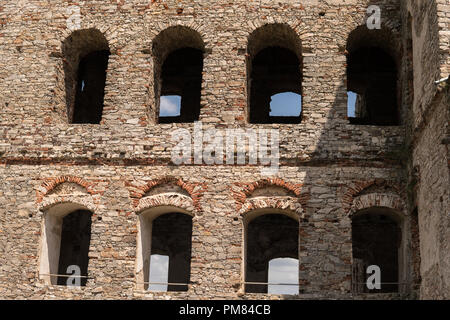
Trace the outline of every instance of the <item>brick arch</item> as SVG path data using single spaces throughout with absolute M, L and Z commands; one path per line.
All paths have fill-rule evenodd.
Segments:
M 373 180 L 360 181 L 356 181 L 347 185 L 340 190 L 340 195 L 339 195 L 344 213 L 348 214 L 354 204 L 355 199 L 361 196 L 364 191 L 373 186 L 388 187 L 393 191 L 389 193 L 401 199 L 403 189 L 399 184 L 394 182 L 382 179 L 371 179 Z M 377 192 L 372 192 L 376 194 L 382 194 Z
M 41 203 L 46 195 L 47 195 L 54 189 L 59 185 L 66 182 L 74 183 L 82 187 L 91 195 L 95 194 L 94 188 L 94 183 L 89 183 L 81 178 L 74 176 L 59 176 L 61 177 L 43 179 L 44 181 L 38 188 L 36 192 L 37 194 L 37 203 Z
M 394 24 L 382 20 L 381 21 L 381 29 L 369 30 L 364 21 L 362 24 L 358 23 L 346 28 L 345 33 L 345 38 L 338 38 L 339 46 L 346 49 L 345 54 L 350 50 L 349 45 L 350 40 L 355 39 L 358 43 L 358 34 L 363 40 L 359 39 L 359 41 L 363 41 L 365 37 L 369 39 L 371 34 L 374 35 L 373 41 L 371 45 L 384 49 L 394 60 L 397 64 L 397 67 L 400 68 L 402 56 L 402 41 L 399 40 L 402 39 L 400 32 L 396 29 Z
M 140 201 L 144 196 L 148 192 L 153 188 L 157 186 L 160 186 L 165 184 L 170 185 L 170 184 L 178 186 L 182 189 L 187 192 L 192 200 L 193 205 L 197 212 L 203 212 L 202 208 L 200 204 L 200 200 L 207 188 L 206 184 L 202 183 L 189 183 L 184 181 L 180 178 L 169 176 L 159 178 L 148 181 L 140 181 L 142 182 L 134 181 L 133 182 L 127 181 L 125 183 L 126 187 L 128 187 L 133 204 L 134 207 L 136 208 L 140 206 Z
M 67 28 L 63 29 L 63 30 L 58 37 L 58 39 L 62 45 L 66 39 L 70 37 L 73 33 L 85 30 L 94 29 L 99 31 L 103 36 L 108 43 L 111 52 L 115 51 L 121 46 L 120 41 L 113 41 L 118 40 L 116 31 L 120 28 L 116 26 L 105 25 L 88 22 L 87 23 L 83 23 L 81 28 L 75 30 L 71 30 Z
M 43 212 L 56 205 L 68 203 L 75 204 L 86 208 L 93 213 L 97 212 L 98 210 L 97 206 L 94 203 L 91 197 L 75 196 L 63 196 L 65 197 L 57 196 L 53 196 L 48 198 L 47 198 L 38 205 L 38 211 Z
M 76 30 L 72 30 L 66 29 L 63 33 L 60 38 L 60 48 L 61 54 L 64 54 L 65 46 L 68 46 L 67 41 L 73 37 L 76 37 L 82 34 L 85 38 L 86 45 L 94 49 L 106 49 L 111 50 L 111 30 L 107 30 L 109 31 L 105 33 L 105 29 L 94 25 L 92 26 L 86 26 L 82 28 Z
M 278 46 L 286 39 L 286 48 L 294 52 L 301 62 L 302 60 L 302 41 L 300 35 L 296 29 L 299 26 L 283 21 L 276 21 L 270 22 L 258 20 L 258 21 L 251 30 L 247 30 L 247 53 L 250 57 L 254 57 L 260 50 L 270 46 Z M 272 35 L 274 31 L 280 33 L 276 36 Z M 270 28 L 274 28 L 270 33 Z
M 208 39 L 207 26 L 199 23 L 193 20 L 187 20 L 169 19 L 164 23 L 159 23 L 155 25 L 148 29 L 146 29 L 147 33 L 151 35 L 151 39 L 150 41 L 149 48 L 151 48 L 154 42 L 158 35 L 165 31 L 173 27 L 182 27 L 187 28 L 197 33 L 201 38 L 203 42 L 203 46 L 206 47 L 207 43 L 204 39 Z
M 189 215 L 194 216 L 199 213 L 193 202 L 192 198 L 176 193 L 170 192 L 172 193 L 163 193 L 151 196 L 145 197 L 139 200 L 139 203 L 134 212 L 138 214 L 146 210 L 157 207 L 173 207 L 182 209 L 186 211 Z
M 266 207 L 270 208 L 273 204 L 273 200 L 269 199 L 280 199 L 289 198 L 292 203 L 294 201 L 300 204 L 301 207 L 305 207 L 310 197 L 309 191 L 303 192 L 302 194 L 303 184 L 296 184 L 285 181 L 279 178 L 272 178 L 268 179 L 264 179 L 250 183 L 236 183 L 230 187 L 236 204 L 237 209 L 240 213 L 246 202 L 248 203 L 247 208 L 250 206 L 261 206 L 262 202 L 248 201 L 253 199 L 248 199 L 253 193 L 255 190 L 267 187 L 281 187 L 296 196 L 294 197 L 257 197 L 260 199 L 267 198 Z M 277 205 L 286 205 L 281 202 Z
M 302 24 L 301 20 L 300 22 L 296 20 L 285 20 L 281 17 L 277 16 L 276 17 L 272 17 L 270 21 L 264 19 L 258 18 L 254 19 L 251 23 L 248 23 L 242 26 L 242 28 L 247 34 L 246 33 L 247 39 L 251 34 L 251 33 L 258 29 L 267 25 L 276 24 L 282 24 L 286 25 L 294 31 L 300 39 L 300 34 L 304 31 L 302 27 L 301 28 Z
M 396 194 L 388 193 L 370 193 L 359 196 L 355 198 L 351 207 L 349 211 L 349 216 L 351 216 L 355 213 L 361 210 L 373 207 L 384 207 L 392 209 L 403 215 L 406 215 L 406 208 L 404 200 Z
M 257 197 L 259 198 L 248 199 L 242 206 L 239 211 L 239 215 L 245 217 L 251 212 L 256 210 L 265 209 L 271 209 L 283 211 L 288 212 L 293 214 L 286 214 L 289 216 L 295 216 L 297 219 L 301 217 L 303 210 L 301 203 L 299 202 L 297 198 L 289 197 L 280 198 L 278 197 Z

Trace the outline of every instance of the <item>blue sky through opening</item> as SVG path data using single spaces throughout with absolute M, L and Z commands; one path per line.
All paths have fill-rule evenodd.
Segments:
M 298 294 L 298 272 L 299 264 L 298 259 L 288 258 L 276 258 L 278 259 L 273 259 L 269 262 L 268 279 L 268 283 L 291 283 L 296 285 L 291 286 L 287 285 L 268 285 L 268 293 L 275 294 Z M 159 255 L 155 254 L 151 256 L 149 275 L 149 282 L 168 283 L 169 256 L 165 255 Z M 149 284 L 148 290 L 156 292 L 166 292 L 168 288 L 168 285 L 153 284 Z
M 155 254 L 151 256 L 149 276 L 149 282 L 153 282 L 166 283 L 168 282 L 169 256 L 164 255 L 159 255 Z M 148 288 L 149 291 L 167 292 L 167 285 L 150 284 Z
M 302 96 L 291 92 L 286 92 L 273 95 L 271 98 L 271 109 L 270 116 L 300 116 L 302 105 Z M 179 116 L 181 108 L 181 96 L 173 95 L 169 95 L 160 97 L 160 112 L 159 116 L 164 117 Z M 355 117 L 355 107 L 357 94 L 349 90 L 347 93 L 348 98 L 347 111 L 347 115 L 350 117 Z M 82 83 L 82 91 L 84 88 L 84 83 Z
M 349 91 L 347 92 L 348 100 L 347 111 L 348 117 L 355 117 L 355 109 L 357 94 L 351 91 Z
M 160 112 L 159 116 L 162 117 L 171 117 L 180 116 L 181 104 L 181 96 L 175 95 L 168 95 L 166 96 L 161 96 L 160 99 Z
M 271 101 L 270 105 L 271 109 L 270 116 L 294 116 L 296 117 L 300 115 L 301 111 L 302 103 L 302 99 L 301 95 L 291 92 L 285 92 L 283 93 L 276 94 L 271 97 Z
M 298 259 L 288 258 L 279 258 L 269 261 L 268 282 L 271 283 L 283 283 L 296 284 L 292 286 L 286 285 L 268 285 L 268 293 L 273 294 L 289 294 L 293 295 L 298 294 L 298 276 L 299 264 Z

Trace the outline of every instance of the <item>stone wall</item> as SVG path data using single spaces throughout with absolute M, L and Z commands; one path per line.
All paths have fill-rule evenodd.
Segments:
M 448 135 L 448 126 L 450 97 L 448 87 L 445 93 L 441 94 L 433 111 L 433 115 L 429 120 L 427 127 L 423 129 L 418 137 L 414 151 L 414 164 L 417 171 L 417 185 L 414 186 L 417 194 L 416 204 L 418 209 L 421 256 L 421 274 L 422 280 L 421 297 L 428 299 L 448 299 L 450 294 L 449 271 L 450 226 L 449 199 L 448 193 L 450 182 L 449 170 Z
M 435 81 L 448 76 L 450 69 L 450 57 L 449 50 L 450 4 L 446 1 L 409 1 L 407 6 L 412 18 L 412 32 L 414 67 L 414 100 L 409 140 L 412 147 L 412 161 L 411 176 L 408 188 L 412 197 L 412 209 L 417 206 L 420 240 L 421 285 L 420 296 L 425 299 L 448 299 L 450 295 L 448 266 L 449 260 L 449 198 L 448 191 L 450 183 L 449 174 L 448 139 L 449 133 L 448 129 L 450 100 L 448 91 L 449 81 L 436 86 Z
M 405 122 L 410 109 L 406 84 L 407 68 L 402 55 L 402 18 L 399 1 L 336 0 L 275 1 L 147 1 L 55 1 L 50 8 L 45 1 L 31 0 L 0 4 L 0 178 L 0 297 L 8 299 L 27 298 L 123 299 L 242 298 L 276 299 L 280 297 L 264 294 L 251 295 L 242 293 L 243 269 L 243 220 L 246 213 L 259 208 L 288 211 L 299 217 L 299 275 L 302 294 L 296 298 L 380 298 L 384 296 L 352 296 L 350 289 L 352 256 L 350 211 L 363 203 L 367 206 L 390 205 L 409 221 L 404 163 Z M 171 140 L 171 133 L 177 128 L 193 129 L 193 123 L 158 124 L 154 84 L 153 41 L 162 30 L 177 25 L 189 27 L 201 36 L 205 45 L 200 117 L 204 127 L 280 129 L 280 170 L 275 177 L 265 181 L 258 166 L 208 165 L 173 165 L 170 153 L 178 142 Z M 365 21 L 367 5 L 374 3 L 381 5 L 383 26 L 398 46 L 392 49 L 399 66 L 402 125 L 381 127 L 349 124 L 347 117 L 346 54 L 347 36 Z M 286 24 L 299 36 L 303 58 L 303 111 L 301 124 L 249 124 L 247 104 L 247 40 L 252 31 L 269 23 Z M 192 284 L 188 292 L 150 293 L 136 287 L 136 252 L 139 212 L 162 201 L 176 206 L 178 202 L 163 194 L 169 190 L 179 192 L 183 209 L 193 212 L 191 276 Z M 69 201 L 78 203 L 93 212 L 87 286 L 80 289 L 46 285 L 39 277 L 40 246 L 44 214 L 52 205 Z M 71 5 L 79 6 L 81 14 L 80 29 L 97 28 L 106 38 L 111 53 L 109 57 L 102 120 L 100 124 L 69 124 L 71 110 L 66 97 L 64 42 L 72 33 L 67 23 L 74 11 L 67 11 Z M 62 183 L 77 183 L 82 190 L 67 193 L 71 188 L 53 189 Z M 290 196 L 288 200 L 270 187 L 286 189 Z M 410 280 L 415 277 L 411 268 L 405 268 L 403 277 Z M 265 190 L 260 197 L 250 197 L 255 189 Z M 416 253 L 407 250 L 406 261 L 410 261 Z M 422 258 L 422 277 L 428 269 Z M 431 60 L 438 67 L 443 56 Z M 435 71 L 429 78 L 439 75 Z M 430 173 L 437 174 L 430 166 Z

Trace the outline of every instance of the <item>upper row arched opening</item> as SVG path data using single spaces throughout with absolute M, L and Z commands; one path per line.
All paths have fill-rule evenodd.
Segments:
M 301 123 L 303 110 L 303 58 L 301 41 L 296 31 L 286 24 L 276 23 L 265 25 L 255 30 L 249 35 L 247 47 L 247 118 L 249 123 Z M 399 125 L 401 117 L 399 107 L 401 100 L 399 89 L 399 52 L 391 32 L 387 29 L 369 30 L 364 26 L 360 26 L 350 33 L 347 43 L 347 74 L 348 114 L 350 123 L 373 125 Z M 151 110 L 160 123 L 193 122 L 199 120 L 200 114 L 204 55 L 206 50 L 202 36 L 196 31 L 186 26 L 173 26 L 162 31 L 152 40 L 152 50 L 154 73 L 154 105 Z M 103 111 L 106 77 L 110 48 L 104 35 L 98 29 L 87 29 L 73 32 L 63 43 L 63 48 L 67 112 L 70 123 L 100 123 Z
M 400 102 L 400 96 L 398 88 L 398 70 L 396 52 L 394 48 L 393 37 L 391 33 L 386 29 L 370 30 L 364 26 L 360 26 L 350 33 L 347 43 L 347 89 L 349 97 L 348 106 L 348 115 L 351 123 L 356 124 L 385 125 L 398 125 L 400 120 L 399 108 Z
M 301 119 L 302 71 L 302 57 L 301 42 L 295 31 L 285 24 L 269 24 L 256 29 L 250 36 L 248 41 L 247 82 L 249 116 L 249 123 L 300 123 Z
M 100 123 L 102 116 L 104 100 L 104 93 L 106 81 L 106 74 L 110 52 L 108 42 L 103 34 L 98 29 L 87 29 L 73 32 L 62 44 L 62 53 L 64 57 L 64 70 L 65 78 L 66 100 L 68 119 L 70 123 L 85 123 L 96 124 Z

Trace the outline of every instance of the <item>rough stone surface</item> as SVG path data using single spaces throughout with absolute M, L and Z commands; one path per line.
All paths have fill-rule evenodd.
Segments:
M 449 81 L 436 86 L 433 82 L 450 74 L 450 5 L 448 0 L 312 0 L 162 1 L 152 0 L 64 1 L 21 0 L 0 2 L 0 299 L 211 299 L 312 299 L 345 298 L 363 299 L 450 298 L 449 121 Z M 280 136 L 280 171 L 273 177 L 261 176 L 260 166 L 251 165 L 173 165 L 170 154 L 176 144 L 170 135 L 176 128 L 194 129 L 193 123 L 158 124 L 158 89 L 160 85 L 154 78 L 163 55 L 177 47 L 166 37 L 157 43 L 175 47 L 161 49 L 155 57 L 154 41 L 161 32 L 172 26 L 187 26 L 202 38 L 204 49 L 200 118 L 204 128 L 278 129 Z M 247 83 L 248 38 L 259 27 L 276 23 L 288 25 L 300 38 L 303 68 L 302 93 L 302 120 L 300 124 L 249 124 Z M 383 29 L 389 37 L 376 42 L 389 52 L 397 62 L 400 126 L 353 125 L 347 118 L 346 57 L 347 40 L 352 31 L 365 23 L 367 6 L 375 3 L 381 7 Z M 300 296 L 288 296 L 243 293 L 244 219 L 254 211 L 263 209 L 288 212 L 299 221 L 299 270 Z M 144 291 L 137 285 L 136 266 L 140 211 L 159 206 L 178 207 L 192 215 L 191 285 L 188 291 L 157 293 Z M 397 211 L 403 222 L 403 249 L 402 279 L 408 283 L 405 290 L 397 294 L 351 294 L 352 262 L 351 216 L 360 209 L 384 206 Z M 39 277 L 41 245 L 45 215 L 55 204 L 74 203 L 93 212 L 87 286 L 78 289 L 47 284 Z M 96 36 L 87 37 L 86 47 L 73 45 L 79 50 L 106 49 L 103 38 L 108 42 L 109 56 L 101 124 L 71 124 L 73 109 L 71 93 L 66 77 L 78 58 L 66 55 L 66 40 L 78 30 L 93 29 Z M 80 9 L 80 25 L 66 23 L 73 17 L 74 6 Z M 408 12 L 411 16 L 412 30 L 408 30 Z

